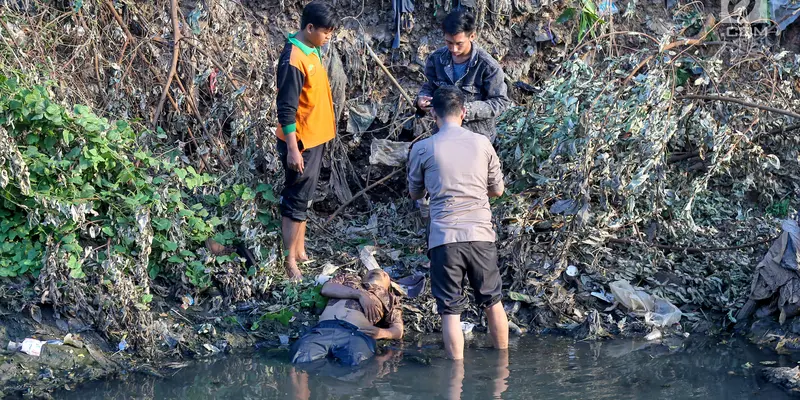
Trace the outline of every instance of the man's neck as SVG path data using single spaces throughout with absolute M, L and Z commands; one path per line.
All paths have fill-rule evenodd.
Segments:
M 438 124 L 437 123 L 439 130 L 442 130 L 446 128 L 452 128 L 461 127 L 463 122 L 459 119 L 455 118 L 454 119 L 450 119 L 440 120 Z
M 316 48 L 316 46 L 307 39 L 304 30 L 299 30 L 295 36 L 295 38 L 310 48 Z
M 458 57 L 453 57 L 453 61 L 457 64 L 461 64 L 467 61 L 471 58 L 473 47 L 472 41 L 469 41 L 469 49 L 466 53 L 466 55 Z

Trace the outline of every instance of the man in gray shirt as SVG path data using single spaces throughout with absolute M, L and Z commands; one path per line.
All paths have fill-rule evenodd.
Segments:
M 500 197 L 504 190 L 503 177 L 498 157 L 489 139 L 461 127 L 466 112 L 464 96 L 458 88 L 443 87 L 436 90 L 432 99 L 433 114 L 439 130 L 431 137 L 415 144 L 410 150 L 408 166 L 408 182 L 411 198 L 417 200 L 429 193 L 431 219 L 428 243 L 431 266 L 432 293 L 436 299 L 438 311 L 442 314 L 445 347 L 450 357 L 457 360 L 463 359 L 464 338 L 461 327 L 460 315 L 466 309 L 468 301 L 463 286 L 465 275 L 473 288 L 476 303 L 485 309 L 494 346 L 500 350 L 508 347 L 508 320 L 502 304 L 502 283 L 499 272 L 489 197 Z

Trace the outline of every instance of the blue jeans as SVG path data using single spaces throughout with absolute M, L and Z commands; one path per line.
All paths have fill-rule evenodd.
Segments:
M 292 363 L 308 363 L 330 357 L 347 366 L 356 366 L 374 356 L 376 347 L 376 341 L 362 332 L 354 325 L 341 320 L 326 320 L 318 323 L 293 344 L 290 354 Z

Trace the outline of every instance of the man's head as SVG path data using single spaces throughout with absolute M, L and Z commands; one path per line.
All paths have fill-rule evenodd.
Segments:
M 458 88 L 451 86 L 443 86 L 435 91 L 432 101 L 433 114 L 437 124 L 440 128 L 444 123 L 454 124 L 461 126 L 466 115 L 465 102 L 464 96 Z
M 327 3 L 318 0 L 310 3 L 304 7 L 301 19 L 301 30 L 306 39 L 316 47 L 321 47 L 329 42 L 337 25 L 337 20 L 334 11 Z
M 391 281 L 390 277 L 386 272 L 381 269 L 374 269 L 367 272 L 362 279 L 362 283 L 369 285 L 374 285 L 383 288 L 388 291 L 390 289 Z
M 463 10 L 458 10 L 452 12 L 446 16 L 442 23 L 442 28 L 448 49 L 453 57 L 465 57 L 469 55 L 472 49 L 472 42 L 476 36 L 475 18 L 469 13 Z

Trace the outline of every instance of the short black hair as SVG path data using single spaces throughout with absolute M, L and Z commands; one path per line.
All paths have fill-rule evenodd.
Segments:
M 465 10 L 462 9 L 454 11 L 448 14 L 442 22 L 442 30 L 446 33 L 454 36 L 460 33 L 470 34 L 475 32 L 476 26 L 475 19 L 473 15 Z
M 330 29 L 336 28 L 338 24 L 338 20 L 332 7 L 328 4 L 322 1 L 317 0 L 310 3 L 305 6 L 302 13 L 300 30 L 307 28 L 308 24 L 312 24 L 315 28 Z
M 465 98 L 461 90 L 453 86 L 444 86 L 437 89 L 434 93 L 432 101 L 432 106 L 434 111 L 438 117 L 442 118 L 456 115 L 460 115 L 465 103 Z

